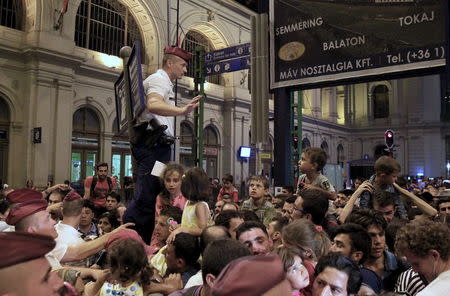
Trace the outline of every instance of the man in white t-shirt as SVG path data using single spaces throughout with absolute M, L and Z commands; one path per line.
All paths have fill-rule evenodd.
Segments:
M 131 140 L 132 148 L 132 153 L 137 165 L 136 173 L 135 195 L 123 217 L 124 222 L 135 222 L 135 229 L 147 244 L 150 241 L 154 227 L 156 197 L 163 189 L 158 177 L 152 175 L 151 173 L 156 161 L 167 163 L 171 158 L 171 149 L 174 138 L 174 116 L 188 114 L 198 107 L 201 96 L 197 96 L 192 99 L 184 107 L 177 107 L 171 98 L 174 98 L 173 85 L 176 79 L 180 79 L 187 71 L 187 63 L 193 55 L 178 47 L 167 46 L 164 50 L 163 64 L 161 69 L 148 77 L 143 83 L 146 96 L 146 109 L 138 119 L 134 128 L 134 136 Z
M 62 211 L 63 217 L 62 221 L 60 221 L 55 225 L 55 229 L 58 235 L 56 239 L 55 239 L 57 243 L 62 244 L 66 244 L 69 246 L 76 246 L 85 242 L 81 237 L 81 233 L 77 229 L 80 222 L 83 205 L 84 201 L 80 195 L 74 191 L 70 191 L 64 198 Z
M 29 190 L 21 203 L 17 203 L 14 207 L 10 209 L 6 222 L 10 225 L 14 225 L 17 232 L 21 231 L 46 235 L 55 239 L 59 236 L 55 229 L 55 222 L 47 211 L 47 202 L 43 200 L 40 192 Z M 70 246 L 63 242 L 57 242 L 55 248 L 50 252 L 45 255 L 53 269 L 61 267 L 61 262 L 70 262 L 82 260 L 98 252 L 104 248 L 110 236 L 121 229 L 128 227 L 131 224 L 125 224 L 114 230 L 93 241 L 85 242 L 75 246 Z M 18 189 L 22 191 L 27 189 Z
M 396 237 L 395 249 L 405 255 L 409 263 L 411 263 L 413 270 L 424 276 L 429 283 L 425 288 L 416 295 L 419 296 L 429 296 L 448 295 L 450 284 L 450 229 L 446 224 L 431 221 L 425 220 L 416 220 L 406 225 L 399 230 Z

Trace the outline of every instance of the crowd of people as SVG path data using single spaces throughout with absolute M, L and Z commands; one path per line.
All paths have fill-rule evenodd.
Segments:
M 29 188 L 19 189 L 5 188 L 0 199 L 0 295 L 290 295 L 447 295 L 450 284 L 450 231 L 448 218 L 450 213 L 450 184 L 443 179 L 409 180 L 400 176 L 401 168 L 395 159 L 383 155 L 374 163 L 375 174 L 367 180 L 356 179 L 353 187 L 338 192 L 321 172 L 326 163 L 326 153 L 320 148 L 311 147 L 304 150 L 298 165 L 302 173 L 295 186 L 285 185 L 281 194 L 274 196 L 269 192 L 269 181 L 263 176 L 250 176 L 247 182 L 247 197 L 240 196 L 233 184 L 233 175 L 224 175 L 221 185 L 209 179 L 203 169 L 197 167 L 186 169 L 175 163 L 168 163 L 160 176 L 161 190 L 156 196 L 154 229 L 134 228 L 134 223 L 123 223 L 127 205 L 116 191 L 117 183 L 108 176 L 108 163 L 98 163 L 95 176 L 85 179 L 83 197 L 65 183 L 51 186 L 41 192 Z
M 338 192 L 322 172 L 327 160 L 325 150 L 313 147 L 305 149 L 298 164 L 301 173 L 296 184 L 285 184 L 281 195 L 271 196 L 267 177 L 257 175 L 248 177 L 246 195 L 241 197 L 230 174 L 223 176 L 221 187 L 219 180 L 210 180 L 202 168 L 195 167 L 187 169 L 176 163 L 169 163 L 175 138 L 174 117 L 187 115 L 195 110 L 203 97 L 199 94 L 182 106 L 174 105 L 174 82 L 186 73 L 191 54 L 176 46 L 167 46 L 164 50 L 162 67 L 143 81 L 147 110 L 133 116 L 130 141 L 134 165 L 134 196 L 121 196 L 116 178 L 108 176 L 109 166 L 106 162 L 96 164 L 94 176 L 85 179 L 83 192 L 73 190 L 67 183 L 50 186 L 39 193 L 30 181 L 25 189 L 3 187 L 0 200 L 0 296 L 99 295 L 247 296 L 268 295 L 278 296 L 355 295 L 447 295 L 450 284 L 450 229 L 448 225 L 450 210 L 450 184 L 440 179 L 419 182 L 402 178 L 400 165 L 392 158 L 383 155 L 374 163 L 375 174 L 367 180 L 357 179 L 353 188 Z

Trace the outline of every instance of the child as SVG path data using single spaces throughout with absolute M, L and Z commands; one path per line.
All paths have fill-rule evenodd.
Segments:
M 223 196 L 226 194 L 230 195 L 231 200 L 226 202 L 238 202 L 238 191 L 233 185 L 233 176 L 229 174 L 226 174 L 224 178 L 222 178 L 223 187 L 220 190 L 218 195 L 217 196 L 217 200 L 222 200 Z
M 181 190 L 181 178 L 184 172 L 184 170 L 182 166 L 178 164 L 168 164 L 164 170 L 162 174 L 161 178 L 164 184 L 164 188 L 162 192 L 157 196 L 156 203 L 156 217 L 157 219 L 161 211 L 164 206 L 175 206 L 183 210 L 186 203 L 186 198 L 182 195 Z
M 285 274 L 286 272 L 286 277 L 290 284 L 292 288 L 292 296 L 304 296 L 302 290 L 308 286 L 310 282 L 308 272 L 306 268 L 303 264 L 303 261 L 297 252 L 293 249 L 290 249 L 282 246 L 275 249 L 274 253 L 278 255 L 283 263 Z
M 182 178 L 181 191 L 184 197 L 186 197 L 188 200 L 183 211 L 181 226 L 172 231 L 167 240 L 168 244 L 172 242 L 177 234 L 181 232 L 185 232 L 196 236 L 200 236 L 204 228 L 206 228 L 210 215 L 209 207 L 206 201 L 210 196 L 210 185 L 208 176 L 201 168 L 195 167 L 188 170 Z
M 130 239 L 124 239 L 114 243 L 108 251 L 108 258 L 110 266 L 110 270 L 104 270 L 102 274 L 97 280 L 91 289 L 86 289 L 86 295 L 91 296 L 98 295 L 102 296 L 115 295 L 142 296 L 147 294 L 143 287 L 149 286 L 152 275 L 145 250 L 142 244 Z
M 184 172 L 184 168 L 180 164 L 171 163 L 166 166 L 161 176 L 162 181 L 164 184 L 164 188 L 162 192 L 158 195 L 156 199 L 155 214 L 155 229 L 159 218 L 161 211 L 165 208 L 173 206 L 177 207 L 182 210 L 184 209 L 187 200 L 186 199 L 181 192 L 181 188 L 182 178 Z M 153 229 L 153 231 L 150 246 L 155 250 L 161 249 L 160 243 L 156 237 Z
M 401 218 L 408 219 L 406 210 L 403 204 L 400 200 L 400 196 L 393 186 L 401 169 L 399 163 L 394 159 L 390 157 L 386 156 L 382 156 L 374 163 L 375 175 L 371 176 L 368 182 L 370 184 L 374 187 L 371 191 L 367 190 L 363 191 L 360 196 L 360 200 L 359 204 L 361 208 L 373 208 L 373 190 L 379 189 L 387 191 L 395 194 L 395 205 L 398 213 Z
M 268 192 L 269 188 L 269 184 L 267 179 L 263 176 L 258 175 L 256 176 L 251 176 L 249 179 L 249 194 L 250 198 L 244 201 L 242 205 L 241 210 L 250 210 L 254 212 L 258 217 L 260 221 L 266 225 L 268 225 L 276 215 L 276 211 L 273 206 L 270 202 L 265 200 L 265 196 Z
M 299 177 L 297 187 L 297 195 L 300 195 L 301 191 L 313 188 L 318 189 L 324 191 L 329 199 L 334 200 L 336 197 L 335 189 L 334 188 L 326 177 L 320 173 L 326 163 L 327 159 L 326 153 L 323 149 L 315 147 L 307 147 L 301 155 L 301 160 L 298 162 L 299 168 L 302 173 Z
M 376 190 L 383 190 L 394 194 L 394 197 L 396 216 L 402 219 L 409 220 L 405 206 L 401 200 L 400 194 L 404 196 L 406 201 L 412 202 L 414 204 L 427 216 L 435 216 L 437 212 L 433 207 L 429 205 L 418 197 L 396 184 L 397 176 L 400 172 L 401 168 L 398 162 L 391 157 L 385 156 L 381 156 L 374 164 L 375 173 L 367 182 L 372 186 L 373 190 L 367 190 L 362 192 L 360 198 L 360 208 L 374 208 L 373 193 Z M 353 201 L 353 195 L 350 201 Z

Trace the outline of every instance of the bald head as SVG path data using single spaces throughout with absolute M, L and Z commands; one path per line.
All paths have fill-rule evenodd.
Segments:
M 203 231 L 200 238 L 200 244 L 202 254 L 208 244 L 213 241 L 218 240 L 224 239 L 231 238 L 230 234 L 229 233 L 225 227 L 213 225 L 206 228 Z

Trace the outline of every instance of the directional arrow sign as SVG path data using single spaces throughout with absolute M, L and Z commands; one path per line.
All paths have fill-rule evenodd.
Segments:
M 206 64 L 215 62 L 223 60 L 236 58 L 239 57 L 246 56 L 250 55 L 250 43 L 245 43 L 247 44 L 243 44 L 226 48 L 218 50 L 207 52 L 205 55 L 205 62 Z
M 231 72 L 240 70 L 245 69 L 249 69 L 251 64 L 250 61 L 250 56 L 246 56 L 238 58 L 219 62 L 207 64 L 205 66 L 205 75 L 207 76 L 219 74 L 227 72 Z

